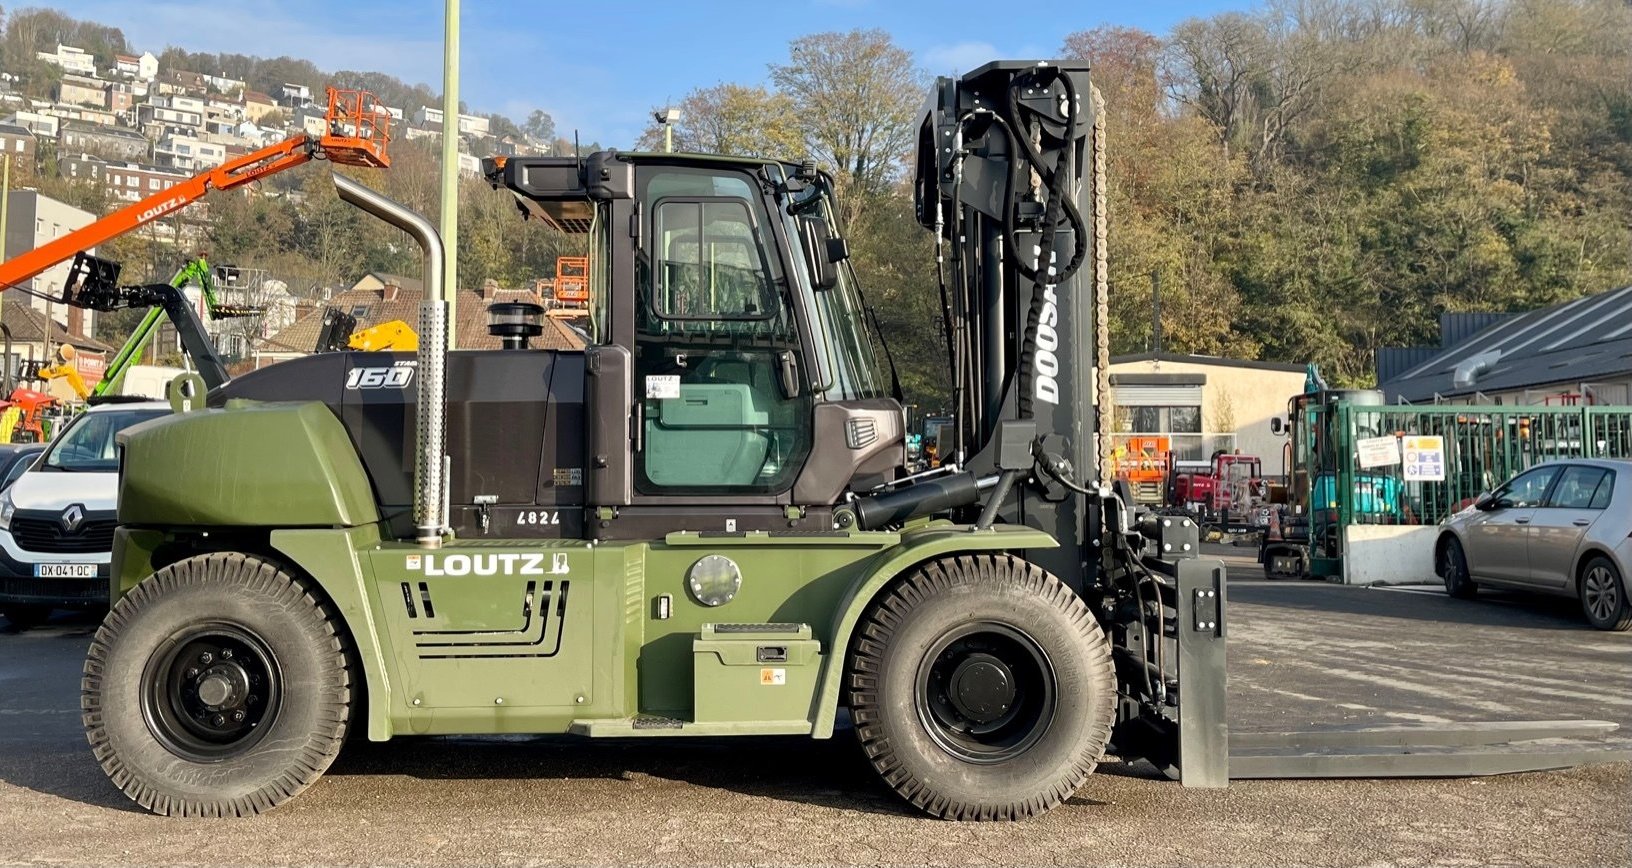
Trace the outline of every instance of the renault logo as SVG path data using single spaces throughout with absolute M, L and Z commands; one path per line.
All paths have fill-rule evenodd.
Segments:
M 64 531 L 68 533 L 76 532 L 83 523 L 85 516 L 84 508 L 80 505 L 76 504 L 69 507 L 61 514 L 60 523 Z

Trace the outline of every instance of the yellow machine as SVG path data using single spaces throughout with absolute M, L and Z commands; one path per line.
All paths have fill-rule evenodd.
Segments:
M 77 353 L 71 345 L 63 344 L 58 346 L 53 358 L 53 364 L 39 369 L 35 375 L 39 380 L 47 381 L 58 379 L 65 379 L 81 401 L 86 400 L 91 394 L 73 361 Z
M 392 320 L 372 327 L 354 332 L 347 340 L 348 347 L 355 350 L 372 351 L 417 351 L 418 347 L 417 333 L 406 323 L 400 320 Z

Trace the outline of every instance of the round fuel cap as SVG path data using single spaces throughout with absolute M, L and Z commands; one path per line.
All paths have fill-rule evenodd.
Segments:
M 688 572 L 688 586 L 693 598 L 702 605 L 713 607 L 728 603 L 734 598 L 741 586 L 741 573 L 737 565 L 726 556 L 711 554 L 702 558 L 692 565 Z

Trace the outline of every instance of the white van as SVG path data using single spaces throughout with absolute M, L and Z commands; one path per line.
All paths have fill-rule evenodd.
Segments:
M 26 472 L 0 494 L 0 612 L 18 630 L 41 622 L 56 608 L 98 609 L 107 605 L 109 597 L 109 565 L 116 519 L 119 461 L 115 435 L 125 428 L 170 413 L 168 403 L 146 401 L 95 405 L 74 419 Z
M 139 396 L 159 400 L 166 399 L 168 385 L 176 376 L 187 373 L 187 369 L 169 366 L 133 365 L 127 368 L 118 389 L 118 393 L 125 396 Z

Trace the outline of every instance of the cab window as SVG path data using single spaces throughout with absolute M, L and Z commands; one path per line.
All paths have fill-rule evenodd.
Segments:
M 714 171 L 660 167 L 640 180 L 644 232 L 636 269 L 635 390 L 642 409 L 640 448 L 636 452 L 635 488 L 643 494 L 772 493 L 787 490 L 809 452 L 811 401 L 807 376 L 800 364 L 800 345 L 791 301 L 767 210 L 752 176 L 733 167 Z

